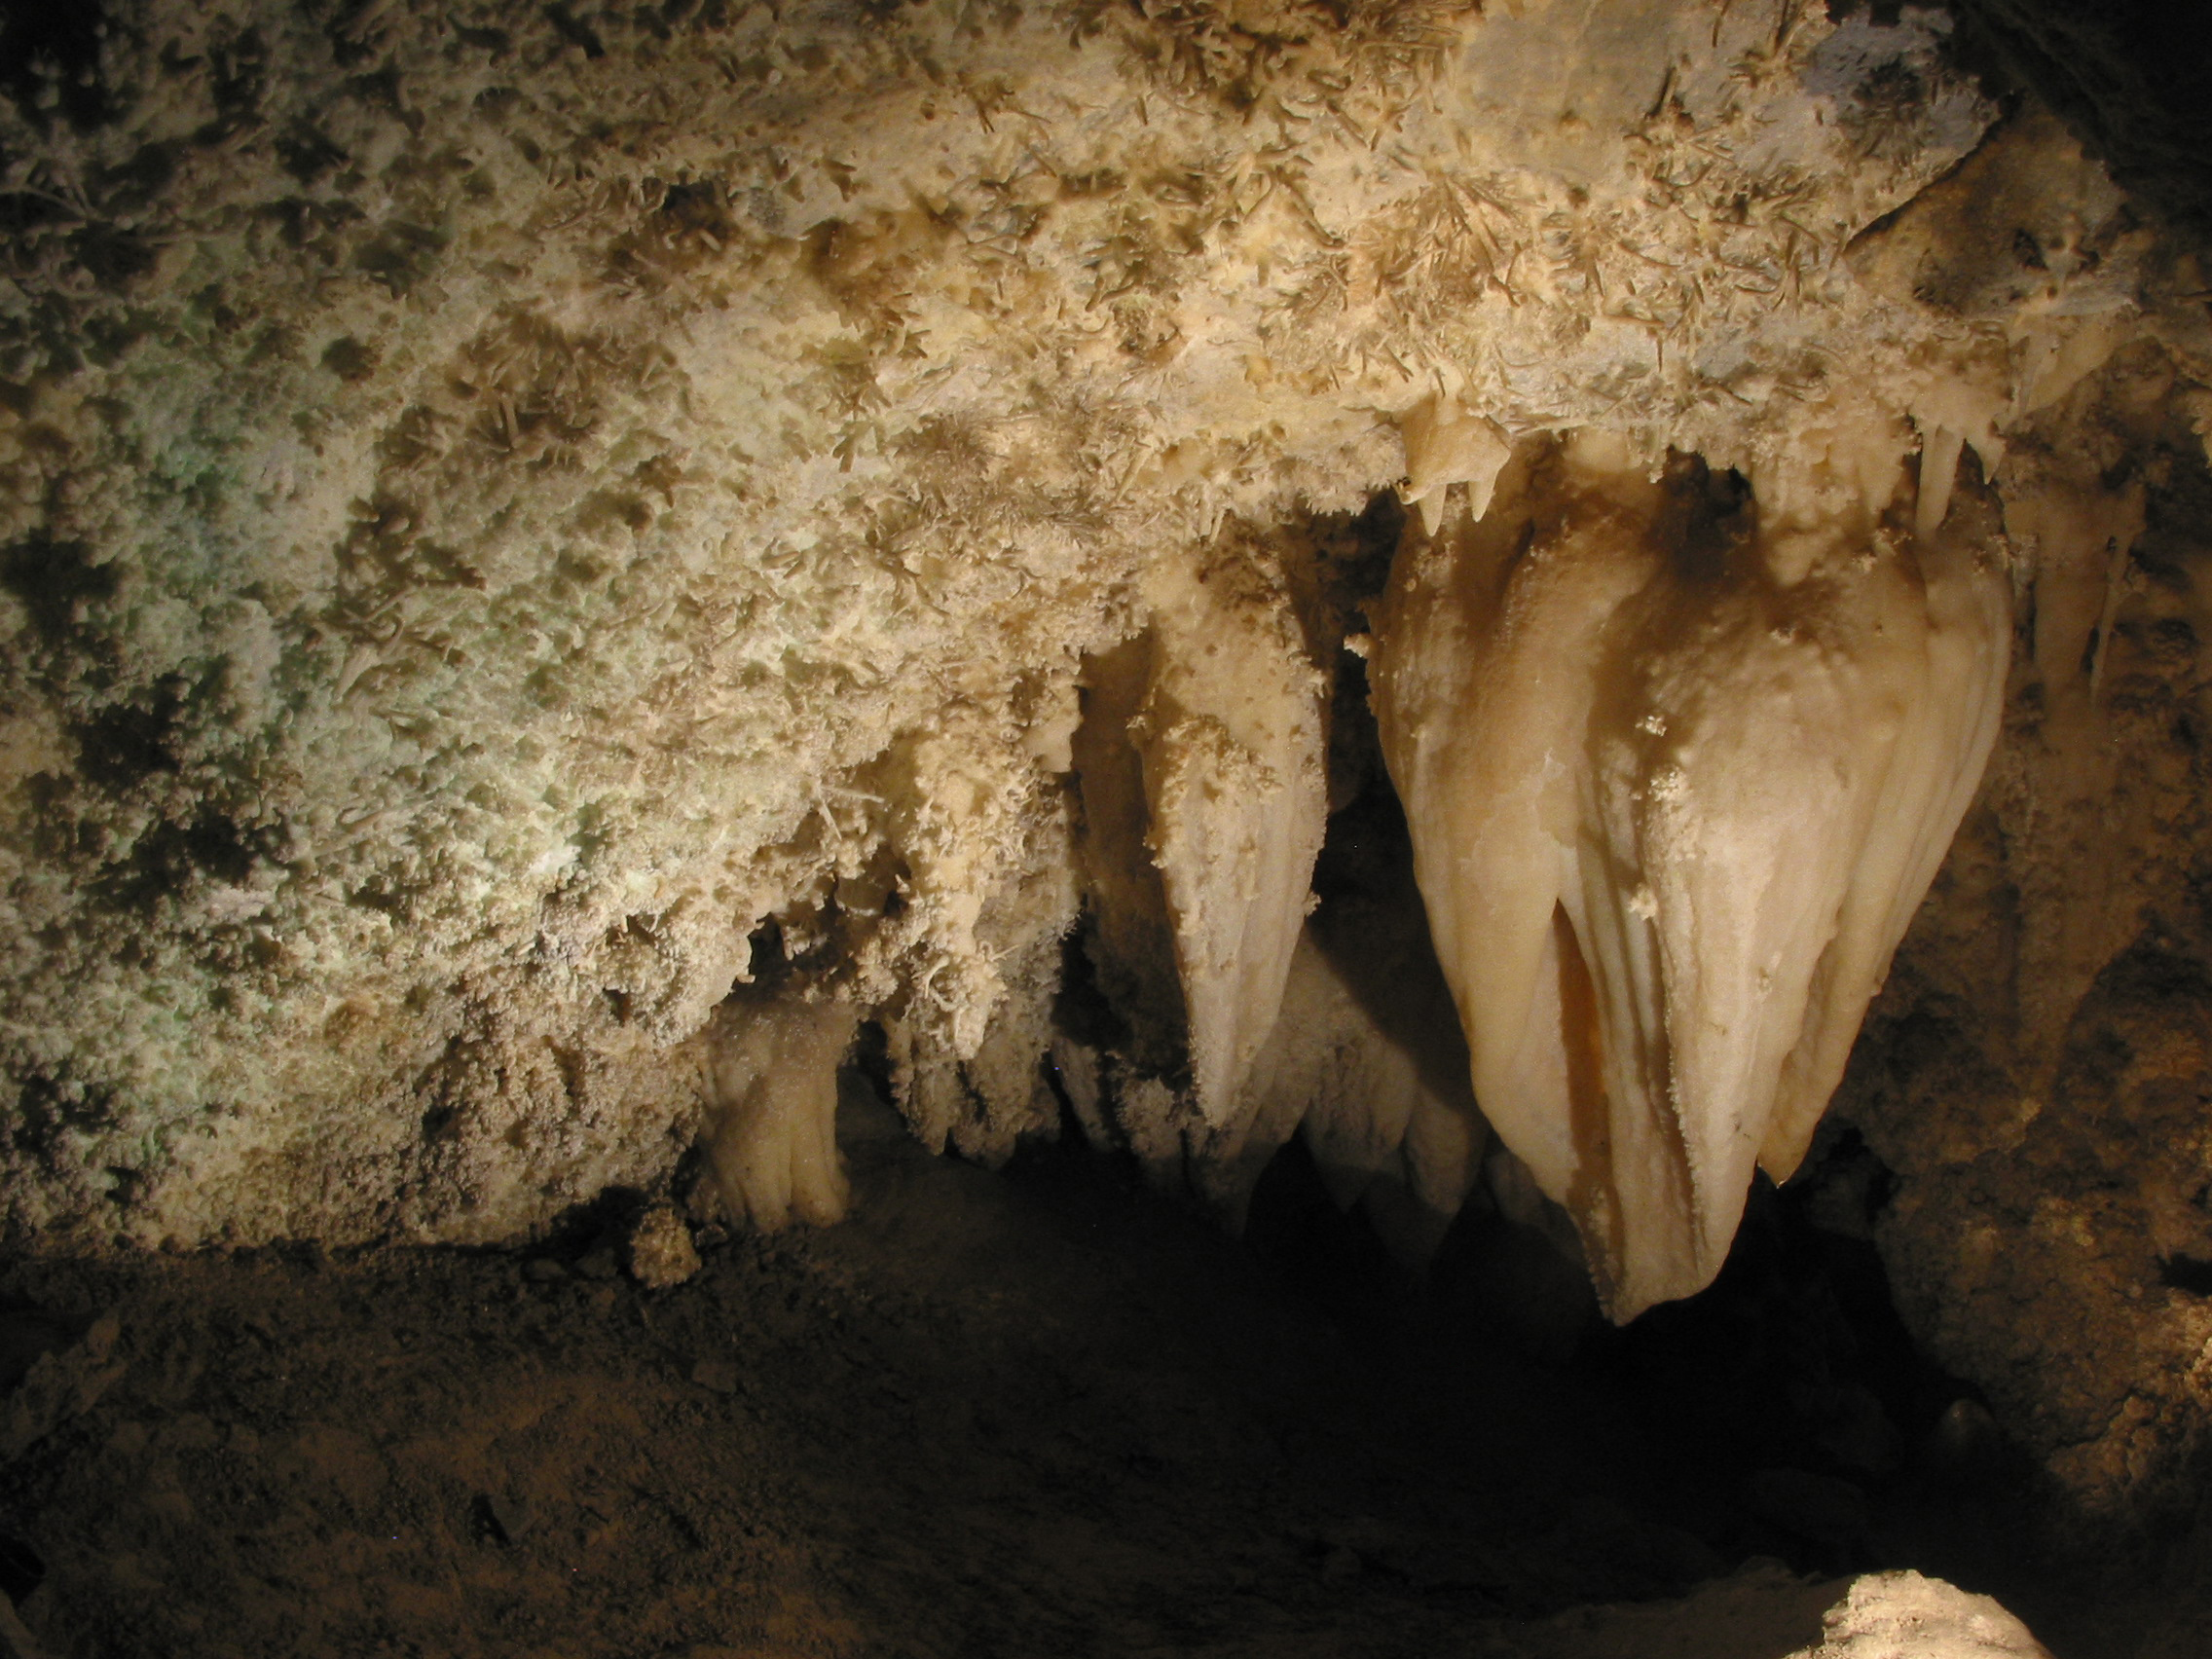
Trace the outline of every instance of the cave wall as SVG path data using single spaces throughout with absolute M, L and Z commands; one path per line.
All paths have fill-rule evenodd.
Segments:
M 1481 1122 L 1279 916 L 1263 945 L 1275 989 L 1347 1033 L 1324 1054 L 1271 1051 L 1219 984 L 1203 1045 L 1173 1018 L 1208 939 L 1267 921 L 1188 873 L 1279 866 L 1348 795 L 1326 707 L 1379 583 L 1356 515 L 1395 485 L 1423 535 L 1478 508 L 1504 456 L 1590 427 L 1653 474 L 1680 454 L 1817 516 L 1848 456 L 1879 455 L 1908 522 L 1923 443 L 2004 526 L 2023 632 L 1992 780 L 1877 1012 L 1846 1106 L 1901 1179 L 1882 1235 L 1919 1327 L 2083 1487 L 2116 1491 L 2181 1444 L 2197 1406 L 2182 1356 L 2195 1352 L 2194 1010 L 2194 553 L 2211 356 L 2194 260 L 2037 105 L 1977 81 L 1939 13 L 1834 17 L 1800 5 L 1014 6 L 439 7 L 373 4 L 131 8 L 32 40 L 0 110 L 0 599 L 7 1135 L 0 1210 L 14 1241 L 60 1251 L 286 1238 L 514 1240 L 611 1184 L 653 1189 L 754 1084 L 717 1038 L 779 993 L 872 1015 L 917 1134 L 985 1159 L 1071 1112 L 1233 1210 L 1253 1158 L 1298 1120 L 1269 1088 L 1390 1096 L 1434 1151 L 1404 1176 L 1430 1210 L 1481 1161 Z M 1105 761 L 1075 775 L 1117 654 L 1149 640 L 1121 802 L 1143 823 L 1111 854 Z M 1137 1025 L 1085 1036 L 1055 1015 L 1068 936 L 1082 940 Z M 2036 1321 L 2064 1265 L 2100 1275 L 2083 1341 L 2054 1359 Z M 1208 807 L 1256 764 L 1286 791 L 1281 812 Z M 1227 641 L 1269 697 L 1210 688 L 1200 658 Z M 1333 1129 L 1355 1170 L 1388 1135 L 1353 1112 Z M 1100 942 L 1101 896 L 1142 890 L 1127 935 Z M 1217 609 L 1178 633 L 1201 579 Z
M 2037 581 L 2022 594 L 2004 736 L 1983 792 L 1876 1008 L 1838 1104 L 1901 1179 L 1877 1231 L 1910 1318 L 1942 1360 L 1979 1382 L 2078 1493 L 2185 1502 L 2204 1421 L 2212 1230 L 2206 1143 L 2206 790 L 2200 660 L 2212 489 L 2201 448 L 2173 412 L 2170 362 L 2157 350 L 2129 350 L 2079 389 L 2008 460 L 2003 491 L 2016 535 L 2044 536 Z M 2056 497 L 2106 504 L 2083 522 L 2038 510 Z

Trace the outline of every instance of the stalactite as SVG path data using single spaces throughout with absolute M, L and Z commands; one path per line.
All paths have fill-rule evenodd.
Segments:
M 1862 1014 L 1976 785 L 1994 738 L 2009 632 L 2009 579 L 2002 561 L 1970 535 L 1904 539 L 1867 508 L 1885 503 L 1876 453 L 1844 424 L 1830 452 L 1772 480 L 1770 503 L 1727 511 L 1694 465 L 1655 482 L 1621 445 L 1594 436 L 1516 459 L 1489 514 L 1436 538 L 1409 539 L 1377 627 L 1377 719 L 1407 813 L 1438 954 L 1459 1005 L 1480 1106 L 1548 1195 L 1574 1212 L 1606 1308 L 1616 1320 L 1707 1284 L 1727 1253 L 1754 1161 L 1782 1179 L 1795 1166 L 1841 1070 Z
M 1233 1213 L 1239 1212 L 1263 1157 L 1300 1130 L 1333 1199 L 1346 1210 L 1363 1201 L 1384 1243 L 1411 1265 L 1431 1255 L 1476 1179 L 1490 1135 L 1466 1086 L 1465 1059 L 1442 987 L 1428 994 L 1435 970 L 1425 962 L 1425 942 L 1398 928 L 1334 928 L 1326 940 L 1311 923 L 1301 935 L 1279 1019 L 1251 1075 L 1239 1116 L 1246 1136 L 1229 1164 Z
M 1279 588 L 1226 563 L 1207 571 L 1164 566 L 1152 586 L 1157 645 L 1147 703 L 1132 731 L 1142 759 L 1152 853 L 1163 885 L 1188 1019 L 1192 1086 L 1199 1109 L 1210 1123 L 1225 1122 L 1281 1004 L 1326 819 L 1324 682 L 1309 661 L 1294 616 Z
M 1466 484 L 1471 514 L 1478 519 L 1487 511 L 1493 488 L 1511 453 L 1511 446 L 1494 424 L 1437 393 L 1409 409 L 1399 423 L 1408 461 L 1401 492 L 1402 500 L 1419 508 L 1424 530 L 1433 536 L 1442 525 L 1449 488 L 1455 484 Z
M 736 999 L 719 1012 L 707 1034 L 704 1067 L 709 1104 L 702 1137 L 728 1214 L 767 1233 L 795 1221 L 828 1226 L 844 1216 L 850 1194 L 835 1141 L 837 1068 L 853 1039 L 857 1011 L 837 1000 L 810 1001 L 793 991 L 771 1000 Z
M 1074 741 L 1087 819 L 1085 854 L 1105 989 L 1134 1029 L 1132 1056 L 1152 1071 L 1187 1071 L 1193 1099 L 1209 1124 L 1225 1124 L 1280 1007 L 1326 816 L 1324 682 L 1312 666 L 1285 594 L 1266 573 L 1225 560 L 1198 570 L 1164 564 L 1147 587 L 1152 621 L 1142 638 L 1093 661 L 1085 724 Z

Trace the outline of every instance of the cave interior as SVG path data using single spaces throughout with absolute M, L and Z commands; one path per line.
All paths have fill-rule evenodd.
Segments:
M 1501 1659 L 2195 1659 L 2212 1606 L 2212 29 L 2146 0 L 4 0 L 0 45 L 0 1656 L 1468 1655 Z

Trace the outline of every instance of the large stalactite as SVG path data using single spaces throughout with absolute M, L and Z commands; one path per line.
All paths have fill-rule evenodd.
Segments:
M 1751 502 L 1722 517 L 1695 467 L 1654 480 L 1616 445 L 1585 438 L 1516 469 L 1483 515 L 1442 543 L 1407 549 L 1378 622 L 1378 718 L 1412 828 L 1423 897 L 1471 1046 L 1476 1098 L 1548 1196 L 1573 1210 L 1604 1301 L 1616 1319 L 1705 1287 L 1726 1258 L 1754 1162 L 1779 1181 L 1795 1171 L 1841 1075 L 1865 1010 L 1975 791 L 1995 737 L 2010 638 L 2010 576 L 1988 521 L 1909 536 L 1879 522 L 1900 476 L 1878 443 L 1865 477 L 1849 468 L 1836 518 L 1765 525 Z

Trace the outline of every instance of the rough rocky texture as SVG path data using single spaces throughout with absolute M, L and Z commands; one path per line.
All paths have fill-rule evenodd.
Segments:
M 2009 524 L 2040 534 L 2045 557 L 2022 610 L 2005 734 L 1986 793 L 1904 949 L 1839 1104 L 1901 1179 L 1880 1230 L 1908 1314 L 1949 1365 L 1974 1378 L 2075 1490 L 2103 1504 L 2151 1482 L 2162 1502 L 2184 1495 L 2207 1403 L 2212 1241 L 2205 1137 L 2207 938 L 2201 667 L 2212 483 L 2194 436 L 2171 413 L 2166 364 L 2147 350 L 2120 358 L 2015 445 L 2001 484 Z M 2086 514 L 2057 504 L 2103 500 Z
M 1825 1615 L 1823 1641 L 1803 1653 L 1802 1659 L 1885 1659 L 1892 1654 L 1910 1653 L 1921 1659 L 2047 1659 L 2047 1651 L 2019 1621 L 1989 1597 L 1974 1595 L 1912 1571 L 1865 1575 L 1852 1584 L 1843 1599 Z
M 1070 915 L 1038 872 L 1066 867 L 1056 739 L 1081 660 L 1141 620 L 1143 571 L 1208 545 L 1232 513 L 1262 527 L 1355 504 L 1406 466 L 1391 418 L 1447 384 L 1513 431 L 1604 414 L 1642 442 L 1732 455 L 1780 437 L 1829 378 L 1816 338 L 1864 340 L 1862 373 L 1927 340 L 1928 321 L 1862 296 L 1837 262 L 1844 240 L 1972 145 L 1988 108 L 1938 67 L 1933 32 L 1628 6 L 1593 22 L 1572 74 L 1550 24 L 1433 7 L 1382 8 L 1340 29 L 1315 15 L 873 12 L 421 15 L 403 6 L 260 14 L 118 13 L 101 48 L 102 121 L 34 89 L 11 111 L 8 516 L 11 984 L 7 1054 L 21 1096 L 6 1195 L 15 1227 L 47 1239 L 513 1235 L 609 1181 L 650 1182 L 697 1119 L 681 1044 L 745 972 L 760 921 L 936 1053 L 972 1064 L 1023 993 L 1007 973 Z M 964 1137 L 924 1085 L 907 1092 L 934 1138 Z M 1883 60 L 1913 97 L 1859 95 Z
M 1070 1112 L 1151 1165 L 1207 1187 L 1283 1109 L 1223 1081 L 1262 1069 L 1288 965 L 1238 984 L 1193 1051 L 1190 929 L 1131 923 L 1093 850 L 1086 743 L 1129 641 L 1205 644 L 1158 625 L 1159 595 L 1215 569 L 1246 622 L 1338 687 L 1377 582 L 1356 513 L 1400 478 L 1429 522 L 1482 506 L 1506 451 L 1585 426 L 1656 468 L 1673 450 L 1744 474 L 1764 524 L 1815 530 L 1841 511 L 1828 458 L 1866 445 L 1919 463 L 1921 516 L 1996 479 L 2027 631 L 1994 784 L 1894 985 L 1851 1107 L 1902 1183 L 1882 1232 L 1918 1324 L 2082 1490 L 2111 1496 L 2169 1462 L 2195 1423 L 2198 980 L 2191 533 L 2212 372 L 2199 272 L 2033 103 L 2000 112 L 1947 55 L 1945 18 L 1728 4 L 1063 7 L 449 7 L 366 3 L 116 9 L 101 32 L 58 30 L 0 86 L 0 1054 L 14 1096 L 0 1193 L 10 1237 L 53 1250 L 279 1238 L 515 1240 L 610 1184 L 659 1189 L 709 1115 L 729 1023 L 779 997 L 867 1014 L 918 1136 L 988 1160 Z M 1267 760 L 1228 720 L 1217 756 L 1167 772 L 1199 793 Z M 1357 742 L 1331 740 L 1330 806 L 1358 798 Z M 1388 1161 L 1370 1123 L 1343 1136 L 1346 1168 Z M 1480 1139 L 1446 1096 L 1403 1121 Z M 1270 962 L 1295 964 L 1297 922 L 1272 916 Z M 1221 894 L 1157 911 L 1227 916 Z

